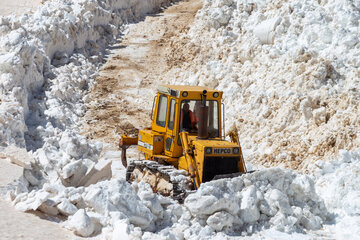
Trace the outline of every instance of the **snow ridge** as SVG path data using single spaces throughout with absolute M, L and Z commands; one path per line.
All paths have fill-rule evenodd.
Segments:
M 360 146 L 359 119 L 359 108 L 357 103 L 360 99 L 359 88 L 360 71 L 359 2 L 338 0 L 332 1 L 319 1 L 315 0 L 301 1 L 296 0 L 282 1 L 242 0 L 206 0 L 188 34 L 183 36 L 188 42 L 174 42 L 181 45 L 178 49 L 183 59 L 194 59 L 184 65 L 188 70 L 178 69 L 171 83 L 201 85 L 215 87 L 224 92 L 226 111 L 226 126 L 237 125 L 247 160 L 266 166 L 275 166 L 282 165 L 296 169 L 306 169 L 309 164 L 321 159 L 337 156 L 339 149 L 353 150 Z
M 115 37 L 126 23 L 139 19 L 146 13 L 153 12 L 163 5 L 172 2 L 167 0 L 131 1 L 115 0 L 117 1 L 79 0 L 75 1 L 69 0 L 64 1 L 56 0 L 48 2 L 32 15 L 23 15 L 18 19 L 12 16 L 0 18 L 0 92 L 1 96 L 0 115 L 0 146 L 14 145 L 31 149 L 39 146 L 32 146 L 31 138 L 28 144 L 24 133 L 34 124 L 45 118 L 48 123 L 54 118 L 53 127 L 66 128 L 65 124 L 58 125 L 58 121 L 65 122 L 67 126 L 77 121 L 83 110 L 78 102 L 82 100 L 83 93 L 92 81 L 94 72 L 104 54 L 100 51 Z M 72 72 L 72 65 L 76 67 L 79 72 Z M 46 123 L 40 123 L 41 127 L 45 127 Z M 54 68 L 63 65 L 59 70 Z

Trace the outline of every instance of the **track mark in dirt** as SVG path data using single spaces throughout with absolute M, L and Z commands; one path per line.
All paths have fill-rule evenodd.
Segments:
M 117 144 L 121 134 L 125 133 L 133 135 L 137 133 L 137 129 L 142 129 L 150 126 L 151 122 L 150 116 L 155 92 L 158 85 L 165 83 L 163 77 L 173 66 L 180 67 L 182 61 L 175 57 L 177 50 L 173 43 L 180 37 L 182 33 L 186 33 L 194 19 L 196 13 L 202 6 L 202 0 L 189 0 L 191 1 L 180 2 L 168 8 L 161 13 L 146 17 L 144 21 L 139 23 L 130 25 L 127 33 L 121 43 L 114 46 L 109 59 L 100 72 L 96 82 L 96 86 L 92 88 L 88 96 L 87 112 L 85 116 L 85 123 L 82 128 L 82 133 L 90 139 L 94 139 L 109 143 Z

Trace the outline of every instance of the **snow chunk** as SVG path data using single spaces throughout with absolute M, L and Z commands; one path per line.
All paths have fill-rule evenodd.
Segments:
M 133 224 L 145 229 L 150 226 L 154 218 L 154 216 L 148 208 L 142 203 L 140 199 L 137 195 L 135 191 L 130 184 L 123 180 L 113 180 L 109 181 L 105 181 L 92 185 L 85 189 L 85 191 L 83 194 L 83 198 L 87 206 L 92 208 L 95 211 L 104 215 L 108 214 L 109 212 L 118 211 L 124 214 L 129 220 Z
M 94 229 L 94 225 L 84 209 L 79 209 L 74 215 L 70 217 L 68 221 L 64 223 L 64 226 L 69 229 L 74 231 L 77 235 L 84 237 L 88 237 L 93 233 Z
M 75 205 L 74 205 L 67 199 L 66 199 L 61 202 L 61 203 L 57 205 L 58 210 L 63 214 L 67 216 L 75 214 L 78 210 Z

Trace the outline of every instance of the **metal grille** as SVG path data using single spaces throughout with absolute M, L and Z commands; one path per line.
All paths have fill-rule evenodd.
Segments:
M 204 165 L 202 182 L 205 182 L 210 181 L 217 175 L 230 174 L 239 172 L 238 165 L 239 160 L 240 162 L 240 157 L 206 157 L 204 161 Z
M 166 146 L 165 146 L 167 151 L 170 151 L 172 140 L 171 138 L 167 138 L 166 141 Z

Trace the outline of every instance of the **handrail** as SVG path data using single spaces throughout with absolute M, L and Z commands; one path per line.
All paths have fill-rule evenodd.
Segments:
M 223 126 L 223 134 L 222 138 L 225 139 L 226 135 L 225 126 L 225 106 L 223 102 L 222 104 L 222 108 L 223 116 L 222 120 Z
M 153 114 L 155 103 L 155 102 L 157 95 L 154 96 L 154 97 L 152 109 L 150 117 L 152 121 L 153 119 Z

